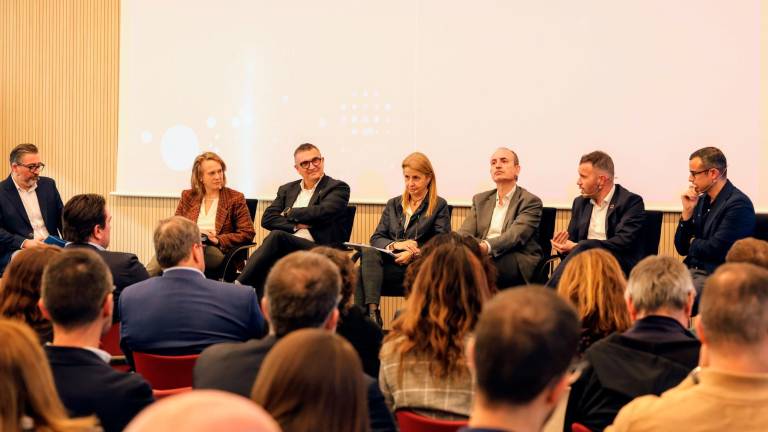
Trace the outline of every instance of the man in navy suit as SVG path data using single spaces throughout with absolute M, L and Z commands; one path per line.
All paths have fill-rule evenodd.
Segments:
M 154 233 L 154 242 L 157 261 L 164 270 L 162 276 L 151 278 L 125 288 L 119 300 L 121 319 L 121 348 L 131 362 L 131 352 L 136 351 L 167 355 L 197 354 L 210 345 L 222 342 L 238 342 L 261 337 L 265 334 L 265 323 L 254 291 L 251 287 L 232 284 L 207 279 L 204 274 L 204 255 L 200 232 L 195 223 L 181 216 L 174 216 L 160 222 Z
M 347 240 L 342 222 L 346 212 L 350 195 L 350 188 L 345 182 L 331 178 L 324 173 L 324 159 L 316 146 L 308 142 L 299 146 L 294 152 L 295 168 L 302 178 L 281 186 L 278 190 L 276 198 L 264 212 L 261 223 L 262 227 L 271 231 L 262 244 L 250 257 L 242 273 L 238 278 L 238 282 L 256 287 L 259 299 L 263 297 L 264 283 L 271 267 L 282 257 L 299 250 L 308 250 L 318 245 L 338 246 Z
M 41 161 L 38 149 L 35 144 L 18 144 L 10 153 L 11 174 L 0 185 L 0 276 L 10 260 L 13 253 L 19 249 L 38 246 L 50 235 L 59 237 L 61 228 L 62 201 L 53 179 L 40 176 L 45 166 Z
M 109 366 L 110 354 L 98 348 L 100 339 L 109 329 L 112 323 L 113 302 L 112 297 L 112 280 L 110 271 L 96 252 L 85 249 L 71 249 L 55 256 L 48 265 L 43 275 L 40 307 L 46 317 L 53 322 L 54 341 L 45 347 L 59 396 L 71 415 L 76 417 L 94 415 L 98 416 L 105 431 L 121 431 L 137 413 L 153 402 L 152 391 L 149 384 L 139 375 L 119 372 Z
M 130 253 L 107 251 L 110 241 L 111 223 L 112 217 L 103 196 L 95 194 L 83 194 L 72 197 L 63 208 L 63 237 L 68 243 L 66 248 L 83 248 L 90 249 L 98 253 L 106 263 L 111 272 L 115 289 L 113 293 L 115 304 L 114 322 L 119 322 L 119 308 L 117 308 L 120 294 L 125 287 L 149 278 L 148 272 L 135 255 Z
M 626 276 L 643 256 L 642 244 L 639 240 L 641 235 L 645 218 L 644 203 L 641 197 L 614 183 L 614 166 L 611 156 L 601 151 L 595 151 L 581 157 L 578 169 L 579 176 L 577 183 L 582 195 L 574 199 L 568 230 L 556 233 L 551 242 L 554 250 L 565 257 L 553 274 L 548 283 L 550 287 L 556 287 L 562 272 L 570 259 L 578 253 L 588 249 L 601 248 L 608 250 L 617 260 Z

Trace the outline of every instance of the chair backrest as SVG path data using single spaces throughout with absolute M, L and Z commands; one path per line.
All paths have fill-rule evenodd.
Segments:
M 192 386 L 194 365 L 199 355 L 167 356 L 137 352 L 133 352 L 133 357 L 136 370 L 139 373 L 150 383 L 153 389 L 163 390 L 174 389 Z
M 153 395 L 156 400 L 182 393 L 187 392 L 192 390 L 192 387 L 181 387 L 179 388 L 169 389 L 165 390 L 161 390 L 153 389 Z
M 110 329 L 101 339 L 100 344 L 100 348 L 108 353 L 113 356 L 122 356 L 123 353 L 120 347 L 120 322 L 113 324 Z
M 571 431 L 574 432 L 591 432 L 591 430 L 585 426 L 579 423 L 573 423 L 571 426 Z
M 455 432 L 459 429 L 467 425 L 467 421 L 450 421 L 434 419 L 405 410 L 398 410 L 395 412 L 400 432 Z
M 768 214 L 756 214 L 756 225 L 754 235 L 755 238 L 763 240 L 768 241 Z
M 555 228 L 556 214 L 557 210 L 555 208 L 547 207 L 542 207 L 542 214 L 539 226 L 539 236 L 537 240 L 542 248 L 542 257 L 548 257 L 551 253 L 551 243 L 550 241 L 553 237 Z
M 344 231 L 344 242 L 349 242 L 351 237 L 354 221 L 356 213 L 356 206 L 352 205 L 348 205 L 345 212 L 344 217 L 344 221 L 343 219 L 342 224 Z
M 246 204 L 252 221 L 254 221 L 255 220 L 257 204 L 258 204 L 258 199 L 246 199 Z
M 645 221 L 643 227 L 641 240 L 643 243 L 643 257 L 645 257 L 658 254 L 663 217 L 663 212 L 659 211 L 649 211 L 645 210 Z

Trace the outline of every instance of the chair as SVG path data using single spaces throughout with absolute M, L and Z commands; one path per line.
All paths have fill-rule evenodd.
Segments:
M 193 379 L 193 371 L 194 365 L 199 355 L 165 356 L 138 352 L 134 352 L 133 356 L 136 372 L 141 374 L 151 385 L 153 389 L 164 390 L 177 389 L 183 387 L 191 387 Z
M 349 242 L 352 233 L 356 212 L 356 206 L 352 205 L 348 205 L 342 220 L 340 222 L 344 230 L 343 237 L 345 242 Z
M 659 211 L 651 211 L 645 210 L 645 221 L 642 229 L 641 240 L 643 244 L 643 258 L 649 256 L 658 254 L 659 245 L 661 236 L 661 230 L 663 218 L 663 212 Z
M 153 389 L 153 395 L 156 400 L 182 393 L 187 392 L 192 390 L 192 387 L 181 387 L 177 388 L 165 390 L 161 390 Z
M 768 241 L 768 214 L 756 214 L 756 225 L 754 235 L 754 237 L 761 240 Z
M 555 227 L 556 215 L 557 209 L 543 206 L 542 214 L 539 226 L 539 235 L 537 240 L 542 250 L 542 257 L 535 269 L 531 283 L 545 284 L 549 278 L 552 263 L 559 258 L 559 256 L 550 254 L 552 249 L 550 240 L 553 238 Z
M 395 414 L 399 426 L 400 432 L 455 432 L 467 425 L 467 421 L 451 421 L 434 419 L 405 410 L 397 410 Z
M 228 253 L 225 257 L 225 264 L 222 273 L 221 280 L 227 282 L 231 282 L 235 280 L 237 276 L 237 265 L 241 262 L 245 261 L 248 257 L 248 250 L 257 244 L 252 242 L 240 246 Z M 255 221 L 256 209 L 258 203 L 258 199 L 246 199 L 246 202 L 252 223 Z
M 573 423 L 571 426 L 571 431 L 574 432 L 591 432 L 591 430 L 585 426 L 579 423 Z
M 126 358 L 120 347 L 120 322 L 113 324 L 108 332 L 101 339 L 100 344 L 100 348 L 110 354 L 111 358 L 109 363 L 112 368 L 119 371 L 124 372 L 130 371 L 130 367 L 127 362 Z

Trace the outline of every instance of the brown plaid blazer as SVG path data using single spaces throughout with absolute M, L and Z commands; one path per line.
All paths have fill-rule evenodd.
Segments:
M 240 192 L 224 187 L 220 192 L 215 223 L 215 230 L 220 243 L 218 247 L 225 253 L 243 244 L 251 242 L 255 235 L 254 224 L 247 207 L 244 195 Z M 193 190 L 183 190 L 175 215 L 185 217 L 196 223 L 199 216 L 203 198 L 193 196 Z

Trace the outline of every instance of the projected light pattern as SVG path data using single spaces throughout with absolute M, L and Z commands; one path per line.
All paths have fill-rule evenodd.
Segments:
M 351 135 L 368 137 L 377 135 L 381 132 L 378 126 L 382 123 L 391 124 L 390 112 L 392 111 L 392 103 L 388 102 L 381 102 L 379 99 L 380 94 L 378 90 L 369 91 L 367 88 L 360 90 L 356 90 L 351 93 L 351 101 L 343 102 L 339 105 L 339 124 L 347 129 Z M 386 135 L 392 132 L 389 130 L 385 130 Z
M 166 130 L 161 139 L 161 152 L 162 158 L 166 166 L 172 170 L 177 171 L 185 171 L 189 169 L 194 159 L 200 152 L 199 141 L 197 135 L 194 130 L 187 126 L 183 125 L 176 125 Z

